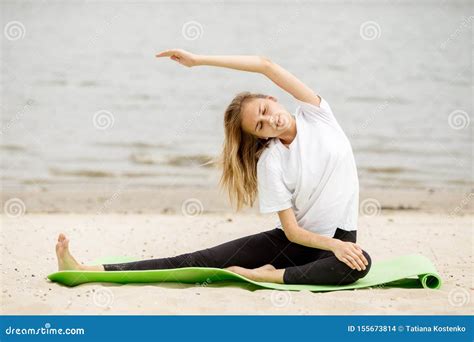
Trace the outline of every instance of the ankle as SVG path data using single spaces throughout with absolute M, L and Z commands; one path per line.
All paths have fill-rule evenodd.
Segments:
M 85 266 L 87 265 L 79 265 L 79 269 L 85 271 L 105 271 L 104 267 L 101 265 Z

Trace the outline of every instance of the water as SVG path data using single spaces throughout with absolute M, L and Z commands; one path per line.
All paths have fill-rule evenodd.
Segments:
M 293 100 L 262 76 L 209 67 L 185 68 L 168 60 L 156 60 L 153 55 L 163 49 L 178 47 L 205 54 L 255 54 L 268 56 L 288 69 L 326 98 L 353 145 L 362 187 L 439 188 L 467 188 L 472 186 L 472 110 L 470 93 L 472 84 L 471 48 L 472 36 L 472 8 L 468 3 L 383 3 L 244 2 L 106 2 L 88 1 L 67 3 L 44 1 L 40 2 L 2 2 L 2 57 L 1 180 L 5 187 L 42 187 L 106 184 L 126 180 L 139 186 L 182 185 L 215 186 L 219 172 L 203 163 L 219 153 L 223 139 L 222 112 L 235 93 L 245 90 L 274 94 L 292 113 L 296 108 Z M 19 21 L 21 39 L 7 39 L 6 25 L 12 21 Z

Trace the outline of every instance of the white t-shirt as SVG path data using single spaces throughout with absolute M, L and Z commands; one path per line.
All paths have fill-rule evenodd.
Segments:
M 308 230 L 324 236 L 333 237 L 337 228 L 348 230 L 357 230 L 357 226 L 359 198 L 359 185 L 356 165 L 351 145 L 347 137 L 336 120 L 328 103 L 322 97 L 320 107 L 297 100 L 299 105 L 295 114 L 297 135 L 288 148 L 277 138 L 272 139 L 268 147 L 262 154 L 257 164 L 257 175 L 260 213 L 268 213 L 293 208 L 299 226 Z M 282 228 L 282 224 L 278 221 L 277 228 Z

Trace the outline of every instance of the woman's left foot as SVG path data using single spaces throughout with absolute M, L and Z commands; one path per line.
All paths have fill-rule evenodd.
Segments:
M 64 234 L 61 233 L 58 238 L 58 241 L 56 245 L 56 251 L 58 262 L 58 271 L 71 270 L 83 270 L 82 266 L 78 263 L 70 253 L 68 247 L 69 241 Z
M 265 264 L 267 265 L 264 265 L 258 268 L 253 269 L 255 270 L 276 270 L 276 269 L 273 265 L 269 264 Z

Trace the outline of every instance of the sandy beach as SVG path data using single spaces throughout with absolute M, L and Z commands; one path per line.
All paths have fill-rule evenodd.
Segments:
M 183 214 L 178 208 L 181 201 L 174 197 L 175 209 L 164 207 L 154 213 L 120 213 L 117 206 L 126 196 L 96 208 L 107 208 L 107 212 L 90 212 L 75 213 L 59 208 L 53 215 L 44 207 L 36 206 L 32 203 L 47 203 L 51 195 L 60 207 L 57 194 L 23 197 L 33 206 L 17 216 L 12 213 L 2 215 L 1 243 L 1 314 L 224 314 L 316 314 L 446 314 L 450 315 L 471 314 L 473 309 L 472 298 L 472 226 L 474 215 L 470 207 L 470 197 L 462 204 L 445 205 L 445 209 L 424 207 L 420 209 L 381 209 L 377 212 L 360 213 L 358 243 L 367 250 L 375 261 L 406 254 L 419 253 L 431 259 L 445 282 L 440 290 L 376 288 L 325 293 L 291 292 L 223 286 L 217 283 L 201 285 L 168 284 L 138 285 L 90 284 L 69 288 L 49 281 L 45 276 L 57 270 L 54 242 L 61 231 L 71 238 L 71 251 L 81 262 L 88 263 L 99 257 L 126 255 L 143 258 L 165 257 L 208 247 L 236 238 L 273 228 L 276 217 L 250 212 L 234 214 L 227 207 L 227 212 L 206 210 L 193 216 Z M 167 197 L 168 204 L 173 203 L 173 197 Z M 166 198 L 158 193 L 157 198 Z M 7 203 L 5 194 L 2 203 Z M 382 208 L 387 207 L 382 200 Z

